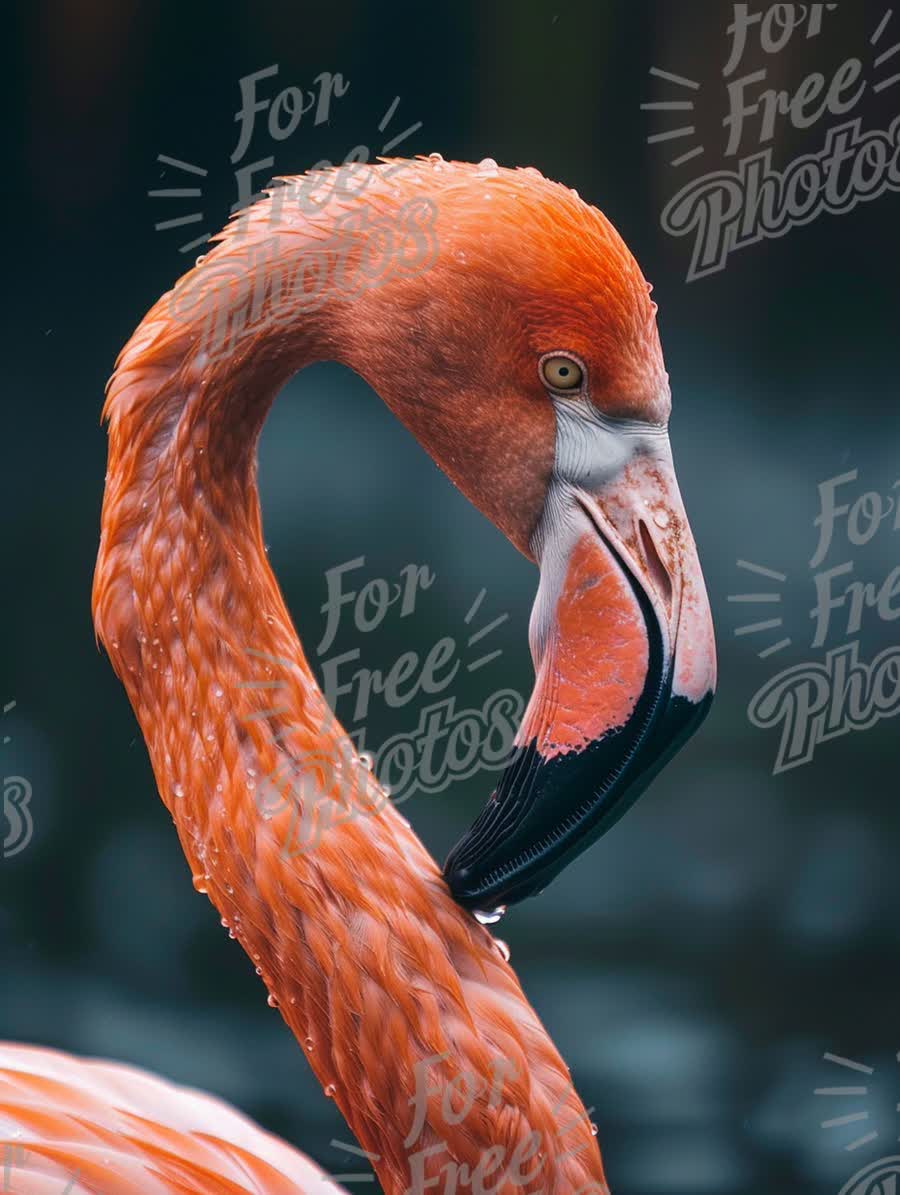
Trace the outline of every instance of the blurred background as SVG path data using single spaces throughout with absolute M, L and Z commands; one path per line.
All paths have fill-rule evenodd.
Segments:
M 826 643 L 813 647 L 816 571 L 851 562 L 836 591 L 853 581 L 881 588 L 899 559 L 892 515 L 852 543 L 842 517 L 826 560 L 814 569 L 821 484 L 846 473 L 839 500 L 875 493 L 893 511 L 900 409 L 896 400 L 898 202 L 895 192 L 732 253 L 723 270 L 688 283 L 692 238 L 667 235 L 660 214 L 680 187 L 735 162 L 724 157 L 732 5 L 615 0 L 440 5 L 176 3 L 45 0 L 22 8 L 8 189 L 3 498 L 4 609 L 0 686 L 3 776 L 28 780 L 34 831 L 22 849 L 10 827 L 0 866 L 0 1036 L 133 1062 L 225 1097 L 336 1172 L 349 1162 L 331 1140 L 348 1138 L 242 953 L 192 886 L 123 691 L 94 640 L 88 605 L 107 449 L 98 413 L 116 354 L 148 307 L 203 250 L 179 247 L 220 227 L 238 197 L 236 168 L 271 157 L 253 184 L 367 147 L 372 157 L 402 133 L 394 152 L 537 166 L 607 212 L 653 282 L 675 404 L 671 441 L 710 591 L 720 649 L 720 695 L 704 728 L 621 823 L 540 897 L 511 911 L 501 926 L 515 966 L 593 1113 L 615 1195 L 800 1195 L 836 1192 L 864 1165 L 894 1153 L 900 1134 L 897 723 L 885 718 L 817 746 L 810 763 L 774 774 L 781 729 L 753 726 L 747 712 L 755 693 L 787 667 L 825 661 L 825 651 L 858 641 L 862 662 L 898 641 L 889 601 L 848 627 L 848 608 L 834 609 Z M 261 489 L 269 554 L 312 661 L 325 628 L 326 570 L 364 555 L 354 580 L 395 579 L 408 563 L 427 565 L 436 579 L 407 618 L 394 611 L 366 635 L 345 617 L 328 657 L 359 648 L 361 667 L 388 669 L 404 650 L 425 654 L 442 634 L 465 641 L 465 615 L 483 589 L 479 625 L 508 614 L 484 643 L 499 656 L 453 685 L 458 707 L 477 707 L 499 688 L 531 691 L 527 622 L 537 573 L 455 492 L 357 376 L 325 364 L 294 378 L 276 404 L 261 441 Z M 817 36 L 798 29 L 780 52 L 765 53 L 755 24 L 735 77 L 766 69 L 768 86 L 794 93 L 817 70 L 828 82 L 846 59 L 859 56 L 869 88 L 850 117 L 827 112 L 806 130 L 780 117 L 766 142 L 750 117 L 740 155 L 771 146 L 779 166 L 821 149 L 828 129 L 859 115 L 865 128 L 886 129 L 900 110 L 900 86 L 885 85 L 900 59 L 874 61 L 900 39 L 900 16 L 862 0 L 825 9 Z M 347 86 L 318 125 L 311 110 L 285 140 L 271 138 L 263 111 L 243 159 L 234 164 L 241 79 L 273 65 L 260 98 L 339 72 Z M 436 795 L 415 795 L 403 810 L 439 859 L 486 800 L 493 777 L 482 771 Z M 422 699 L 397 709 L 373 699 L 363 720 L 369 748 L 417 725 Z M 865 1097 L 816 1097 L 814 1090 L 862 1081 Z M 829 1052 L 872 1069 L 863 1079 L 823 1057 Z M 153 189 L 199 188 L 190 200 L 147 196 Z M 865 1112 L 868 1118 L 823 1130 L 821 1123 Z M 675 99 L 694 108 L 641 109 Z M 351 699 L 338 711 L 356 731 Z M 648 140 L 685 126 L 690 136 Z M 767 603 L 728 600 L 765 592 Z

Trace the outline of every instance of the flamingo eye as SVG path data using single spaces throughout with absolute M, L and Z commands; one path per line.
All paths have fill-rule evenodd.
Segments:
M 583 384 L 584 371 L 581 365 L 571 357 L 560 355 L 551 355 L 544 358 L 540 364 L 540 372 L 543 383 L 552 389 L 565 391 L 577 389 Z

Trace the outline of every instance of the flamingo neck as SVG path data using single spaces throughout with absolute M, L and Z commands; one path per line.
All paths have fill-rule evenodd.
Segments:
M 146 741 L 160 795 L 172 815 L 198 891 L 208 894 L 229 931 L 246 950 L 329 1094 L 340 1097 L 327 1009 L 335 964 L 312 945 L 345 937 L 353 896 L 344 858 L 348 833 L 387 855 L 401 820 L 390 809 L 351 830 L 337 824 L 370 813 L 377 786 L 331 713 L 313 677 L 265 554 L 255 474 L 257 437 L 275 394 L 289 375 L 323 355 L 321 312 L 286 344 L 275 312 L 222 353 L 223 313 L 244 312 L 260 277 L 239 275 L 238 293 L 216 292 L 216 308 L 194 296 L 190 318 L 173 320 L 173 312 L 206 267 L 198 267 L 152 309 L 123 352 L 109 388 L 110 454 L 93 599 L 97 631 L 128 694 Z M 210 264 L 231 269 L 235 249 L 226 242 Z M 345 767 L 353 783 L 338 784 Z
M 255 477 L 256 438 L 275 393 L 291 374 L 310 361 L 333 355 L 340 313 L 323 307 L 296 329 L 275 317 L 223 353 L 210 354 L 208 307 L 183 320 L 173 319 L 175 289 L 151 310 L 123 352 L 109 390 L 110 452 L 94 597 L 96 630 L 127 690 L 147 744 L 160 794 L 171 813 L 198 890 L 205 892 L 252 960 L 328 1095 L 334 1098 L 390 1195 L 412 1190 L 476 1189 L 474 1175 L 496 1192 L 605 1195 L 602 1165 L 588 1119 L 560 1059 L 490 935 L 452 902 L 435 863 L 357 758 L 316 685 L 265 555 Z M 226 240 L 188 280 L 215 266 L 233 266 L 235 248 Z M 229 290 L 229 302 L 246 298 L 240 278 Z M 472 1092 L 468 1110 L 457 1108 L 459 1087 Z

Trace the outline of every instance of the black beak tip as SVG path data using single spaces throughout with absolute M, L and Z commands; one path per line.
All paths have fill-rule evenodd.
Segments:
M 500 885 L 492 887 L 481 883 L 477 869 L 472 867 L 455 867 L 453 861 L 453 851 L 444 865 L 444 878 L 455 901 L 462 907 L 473 913 L 481 913 L 484 919 L 498 917 L 508 906 L 518 903 L 541 890 L 526 882 L 505 888 Z
M 540 893 L 573 860 L 613 826 L 705 718 L 714 697 L 710 692 L 698 704 L 678 696 L 665 701 L 625 767 L 621 768 L 622 746 L 614 735 L 594 743 L 582 751 L 550 762 L 541 759 L 533 744 L 523 750 L 505 774 L 491 800 L 466 835 L 449 852 L 442 872 L 452 895 L 461 907 L 488 915 L 501 906 L 510 906 Z M 567 812 L 570 816 L 568 833 L 558 832 Z

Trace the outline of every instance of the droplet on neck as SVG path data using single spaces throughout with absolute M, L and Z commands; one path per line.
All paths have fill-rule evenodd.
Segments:
M 477 168 L 478 173 L 482 175 L 493 175 L 497 174 L 499 169 L 496 161 L 492 158 L 487 157 L 481 160 Z
M 369 770 L 372 770 L 374 763 L 374 758 L 371 753 L 364 751 L 359 754 L 358 759 L 360 764 Z
M 304 1044 L 307 1051 L 312 1051 L 314 1048 L 314 1041 L 311 1036 L 306 1036 Z
M 274 1009 L 278 1008 L 278 1001 L 276 997 L 271 993 L 267 996 L 267 1003 L 269 1007 Z
M 180 783 L 174 786 L 173 790 L 175 798 L 183 798 L 185 794 L 184 788 Z
M 479 923 L 485 926 L 495 924 L 500 920 L 507 910 L 507 906 L 501 905 L 490 911 L 474 910 L 474 916 Z
M 336 1087 L 334 1083 L 328 1083 L 324 1089 L 324 1093 L 328 1098 L 332 1098 L 336 1091 Z
M 207 894 L 207 886 L 208 876 L 204 873 L 197 873 L 192 876 L 193 885 L 196 891 L 203 894 Z
M 510 949 L 507 943 L 500 939 L 495 939 L 495 944 L 499 953 L 505 962 L 509 962 L 511 955 Z

